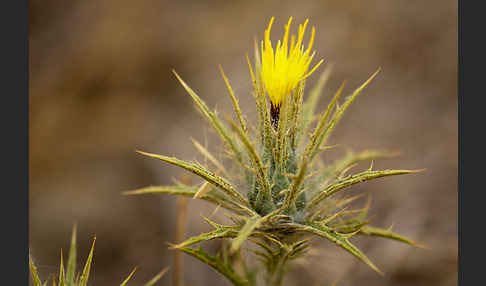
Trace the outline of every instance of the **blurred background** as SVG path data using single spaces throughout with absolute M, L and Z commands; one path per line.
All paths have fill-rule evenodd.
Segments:
M 341 146 L 329 152 L 329 159 L 343 154 L 347 148 L 401 150 L 401 157 L 377 160 L 373 168 L 428 168 L 424 173 L 376 180 L 352 188 L 357 192 L 370 191 L 373 199 L 371 214 L 375 216 L 374 225 L 386 228 L 394 223 L 394 230 L 429 246 L 428 251 L 375 237 L 353 240 L 386 274 L 382 278 L 364 264 L 328 242 L 314 239 L 315 251 L 308 260 L 296 264 L 283 285 L 328 285 L 337 280 L 339 285 L 456 285 L 457 281 L 457 24 L 457 1 L 388 1 L 384 0 L 314 1 L 181 1 L 75 0 L 70 1 L 32 0 L 30 10 L 30 245 L 32 254 L 44 279 L 56 272 L 61 248 L 67 253 L 73 223 L 78 223 L 79 262 L 85 262 L 93 236 L 97 237 L 91 285 L 119 285 L 134 266 L 139 266 L 131 285 L 141 285 L 166 266 L 171 266 L 174 252 L 167 249 L 167 242 L 175 242 L 176 198 L 169 196 L 122 197 L 121 192 L 150 185 L 169 184 L 184 173 L 175 167 L 137 155 L 135 149 L 175 156 L 185 160 L 200 159 L 189 138 L 209 143 L 209 149 L 218 151 L 221 146 L 171 72 L 174 67 L 185 81 L 211 106 L 223 114 L 232 114 L 231 104 L 217 66 L 223 66 L 248 118 L 253 121 L 256 116 L 245 53 L 252 55 L 254 37 L 261 39 L 271 16 L 277 17 L 271 39 L 279 38 L 290 15 L 295 17 L 293 29 L 307 18 L 316 28 L 315 47 L 318 56 L 335 67 L 319 106 L 321 110 L 342 81 L 347 80 L 346 93 L 350 92 L 381 66 L 382 72 L 357 100 L 340 123 L 330 142 Z M 229 285 L 227 281 L 201 263 L 184 255 L 184 285 Z M 200 217 L 212 215 L 213 207 L 203 202 L 189 200 L 185 238 L 211 229 Z M 172 268 L 159 285 L 172 285 Z M 321 68 L 308 81 L 308 88 L 316 81 Z M 218 213 L 212 217 L 217 221 L 223 214 Z M 191 175 L 192 182 L 198 183 L 199 179 Z M 207 246 L 216 249 L 217 242 Z

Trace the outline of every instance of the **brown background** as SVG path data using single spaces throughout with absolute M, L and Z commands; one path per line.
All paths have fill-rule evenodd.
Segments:
M 44 278 L 57 271 L 60 247 L 67 251 L 72 224 L 78 222 L 80 262 L 87 256 L 92 237 L 97 236 L 91 285 L 118 285 L 135 264 L 140 266 L 131 285 L 140 285 L 166 266 L 171 266 L 173 252 L 167 249 L 167 242 L 174 242 L 175 198 L 167 196 L 123 197 L 122 191 L 154 184 L 168 184 L 182 172 L 174 167 L 134 154 L 135 148 L 189 160 L 199 158 L 191 144 L 190 136 L 204 143 L 206 137 L 213 151 L 218 149 L 214 135 L 194 108 L 191 101 L 170 71 L 174 67 L 211 107 L 217 107 L 221 114 L 231 114 L 231 107 L 217 65 L 222 64 L 239 98 L 247 117 L 253 120 L 255 112 L 245 54 L 252 51 L 254 36 L 261 38 L 271 16 L 277 16 L 272 38 L 277 39 L 290 15 L 295 17 L 294 23 L 301 23 L 308 17 L 317 30 L 315 46 L 318 57 L 334 64 L 334 71 L 319 107 L 323 109 L 331 93 L 346 79 L 348 93 L 379 67 L 383 71 L 349 110 L 333 136 L 331 144 L 339 143 L 342 147 L 328 152 L 330 157 L 342 155 L 345 149 L 382 148 L 401 151 L 401 157 L 375 161 L 375 168 L 428 168 L 425 173 L 381 180 L 353 188 L 356 192 L 371 191 L 373 198 L 371 215 L 375 215 L 374 225 L 387 227 L 394 222 L 394 230 L 429 245 L 430 250 L 422 250 L 391 241 L 365 238 L 356 242 L 387 275 L 380 277 L 366 266 L 326 241 L 315 240 L 315 251 L 308 260 L 298 263 L 284 285 L 329 285 L 337 279 L 341 285 L 456 285 L 457 273 L 457 1 L 395 1 L 377 0 L 359 1 L 163 1 L 93 0 L 75 1 L 31 0 L 30 129 L 30 244 L 32 253 Z M 196 260 L 185 256 L 185 285 L 228 285 L 227 281 Z M 186 236 L 211 229 L 202 222 L 201 215 L 211 215 L 212 209 L 208 204 L 190 201 Z M 171 285 L 171 271 L 159 285 Z M 310 87 L 317 77 L 316 73 L 309 82 Z

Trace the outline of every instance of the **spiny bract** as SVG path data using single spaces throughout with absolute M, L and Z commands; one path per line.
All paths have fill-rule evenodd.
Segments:
M 378 151 L 349 152 L 343 159 L 327 164 L 322 163 L 316 155 L 330 148 L 326 143 L 340 119 L 356 98 L 378 73 L 376 72 L 340 104 L 338 103 L 344 84 L 337 91 L 324 112 L 315 115 L 317 103 L 330 73 L 330 68 L 325 70 L 308 98 L 303 102 L 305 80 L 322 62 L 317 63 L 312 71 L 307 71 L 314 54 L 309 56 L 314 36 L 314 28 L 307 51 L 301 45 L 307 21 L 300 27 L 297 42 L 293 35 L 289 52 L 287 44 L 291 19 L 286 26 L 283 41 L 278 43 L 274 55 L 269 36 L 273 18 L 265 34 L 265 46 L 262 45 L 262 58 L 255 43 L 255 70 L 247 56 L 258 116 L 256 134 L 252 134 L 228 80 L 221 70 L 238 122 L 228 119 L 229 128 L 178 75 L 174 74 L 194 101 L 198 109 L 209 122 L 224 143 L 237 171 L 230 172 L 198 142 L 194 140 L 195 148 L 217 168 L 215 172 L 196 162 L 188 162 L 175 158 L 143 152 L 138 153 L 184 168 L 204 179 L 203 184 L 192 186 L 181 183 L 171 186 L 153 186 L 125 193 L 132 194 L 162 193 L 194 197 L 214 203 L 230 212 L 234 225 L 222 225 L 206 219 L 215 230 L 191 238 L 173 247 L 197 258 L 206 263 L 228 278 L 235 285 L 256 285 L 255 270 L 248 267 L 240 255 L 240 246 L 247 240 L 256 244 L 254 253 L 261 258 L 266 270 L 265 277 L 267 285 L 280 285 L 289 261 L 304 253 L 309 244 L 305 236 L 312 235 L 329 240 L 367 264 L 377 272 L 382 273 L 349 239 L 357 235 L 381 236 L 418 246 L 418 244 L 387 229 L 383 229 L 369 226 L 367 215 L 369 204 L 359 210 L 351 210 L 346 207 L 358 197 L 341 196 L 341 192 L 358 183 L 386 176 L 415 173 L 421 170 L 375 170 L 371 168 L 352 175 L 347 175 L 350 168 L 359 162 L 393 155 L 393 153 Z M 212 256 L 201 249 L 188 247 L 194 244 L 217 238 L 229 238 L 231 242 L 228 248 L 224 247 L 217 256 Z M 272 106 L 268 105 L 267 94 Z

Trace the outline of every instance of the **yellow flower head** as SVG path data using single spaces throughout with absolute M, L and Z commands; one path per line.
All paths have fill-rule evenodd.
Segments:
M 282 101 L 293 89 L 297 87 L 298 83 L 312 74 L 323 61 L 321 60 L 312 70 L 308 72 L 309 66 L 316 52 L 310 53 L 314 40 L 315 29 L 313 26 L 311 36 L 308 47 L 305 51 L 302 42 L 306 27 L 308 23 L 308 18 L 303 25 L 299 25 L 299 31 L 297 41 L 295 35 L 291 35 L 290 48 L 288 44 L 289 36 L 289 30 L 292 20 L 291 16 L 285 28 L 285 33 L 282 41 L 277 42 L 276 50 L 272 49 L 272 44 L 270 40 L 270 32 L 274 19 L 272 16 L 268 28 L 265 32 L 265 39 L 261 42 L 262 56 L 262 66 L 261 73 L 264 85 L 273 106 L 279 107 Z

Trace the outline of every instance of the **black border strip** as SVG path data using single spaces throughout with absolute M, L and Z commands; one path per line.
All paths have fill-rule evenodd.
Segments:
M 458 0 L 458 285 L 464 285 L 460 282 L 463 280 L 462 273 L 463 275 L 463 256 L 461 255 L 462 249 L 462 194 L 463 176 L 462 161 L 463 155 L 462 151 L 463 147 L 463 128 L 462 126 L 463 122 L 462 118 L 463 114 L 463 102 L 462 104 L 463 96 L 463 60 L 462 56 L 463 50 L 462 44 L 463 26 L 462 22 L 463 18 L 463 0 Z
M 14 1 L 2 1 L 0 5 L 0 30 L 2 37 L 0 48 L 2 58 L 0 66 L 2 87 L 1 92 L 2 103 L 0 105 L 3 109 L 0 113 L 0 128 L 2 136 L 1 163 L 2 168 L 1 179 L 0 217 L 2 222 L 1 234 L 2 240 L 2 258 L 1 285 L 28 285 L 29 281 L 28 262 L 28 216 L 29 212 L 28 187 L 28 164 L 29 104 L 28 106 L 29 83 L 29 0 L 16 0 Z
M 484 139 L 486 104 L 484 104 L 485 95 L 486 44 L 483 39 L 486 19 L 481 1 L 458 0 L 458 54 L 458 98 L 459 134 L 458 143 L 459 147 L 458 176 L 458 199 L 459 203 L 458 224 L 458 250 L 458 285 L 485 285 L 484 271 L 484 262 L 486 258 L 486 250 L 484 246 L 485 239 L 483 233 L 485 226 L 484 220 L 486 207 L 486 200 L 482 198 L 486 194 L 485 185 L 486 172 L 484 172 L 485 166 L 486 140 Z

